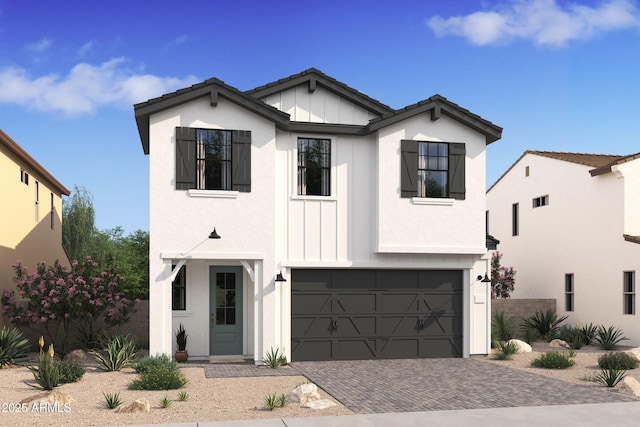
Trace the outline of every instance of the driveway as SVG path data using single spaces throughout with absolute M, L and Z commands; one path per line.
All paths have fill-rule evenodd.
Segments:
M 291 367 L 306 377 L 354 412 L 361 414 L 468 409 L 599 403 L 633 402 L 633 399 L 603 390 L 597 390 L 506 367 L 471 359 L 422 359 L 312 362 L 294 362 Z

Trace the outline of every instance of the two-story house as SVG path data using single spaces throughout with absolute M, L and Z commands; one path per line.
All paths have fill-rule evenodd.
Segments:
M 558 314 L 569 315 L 568 323 L 590 323 L 619 327 L 630 340 L 622 343 L 640 346 L 640 329 L 638 321 L 636 299 L 636 274 L 640 269 L 640 153 L 626 156 L 537 151 L 526 151 L 496 182 L 487 192 L 487 219 L 489 232 L 499 240 L 504 264 L 514 267 L 518 273 L 513 298 L 556 298 Z
M 289 360 L 443 357 L 459 357 L 489 352 L 489 302 L 487 283 L 481 281 L 488 271 L 485 226 L 485 146 L 499 139 L 503 129 L 438 95 L 396 111 L 313 68 L 249 91 L 240 91 L 215 78 L 134 106 L 135 115 L 144 153 L 150 157 L 150 353 L 171 353 L 175 347 L 174 332 L 182 322 L 189 336 L 190 358 L 245 357 L 259 362 L 269 349 L 282 349 Z
M 15 288 L 13 264 L 19 259 L 33 272 L 40 261 L 44 261 L 50 264 L 57 260 L 68 265 L 69 261 L 62 245 L 62 229 L 61 225 L 62 209 L 62 194 L 67 196 L 71 193 L 42 166 L 2 130 L 0 130 L 0 196 L 3 201 L 3 206 L 0 210 L 0 292 Z M 0 315 L 0 327 L 6 323 Z

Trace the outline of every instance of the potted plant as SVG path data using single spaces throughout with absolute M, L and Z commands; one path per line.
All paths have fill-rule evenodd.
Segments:
M 175 335 L 178 349 L 175 353 L 175 357 L 176 361 L 182 363 L 188 361 L 188 352 L 186 351 L 187 343 L 187 338 L 188 336 L 181 322 L 179 328 Z

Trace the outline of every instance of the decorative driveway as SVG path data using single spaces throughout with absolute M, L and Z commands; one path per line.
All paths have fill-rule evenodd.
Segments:
M 359 414 L 489 408 L 597 403 L 631 402 L 635 400 L 610 391 L 596 389 L 472 359 L 421 359 L 309 362 L 296 362 L 290 367 L 306 377 L 354 412 Z

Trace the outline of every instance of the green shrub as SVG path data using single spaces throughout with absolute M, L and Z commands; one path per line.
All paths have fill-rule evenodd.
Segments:
M 141 374 L 149 370 L 164 366 L 174 370 L 177 369 L 177 362 L 165 354 L 161 354 L 153 356 L 147 356 L 141 359 L 138 363 L 133 366 L 134 370 L 138 373 Z
M 538 335 L 536 331 L 531 327 L 527 325 L 525 325 L 523 329 L 523 337 L 524 341 L 531 345 L 533 342 L 537 341 L 538 337 Z
M 269 368 L 275 369 L 279 367 L 289 365 L 285 355 L 280 353 L 278 349 L 272 349 L 266 353 L 264 358 L 264 362 Z
M 60 383 L 63 384 L 76 382 L 80 380 L 86 372 L 86 368 L 77 362 L 69 360 L 65 360 L 59 363 Z
M 496 350 L 493 357 L 498 360 L 510 360 L 513 354 L 516 354 L 518 350 L 517 346 L 513 342 L 507 341 L 499 341 L 494 343 Z
M 531 362 L 533 366 L 546 368 L 553 369 L 565 369 L 573 366 L 575 362 L 572 357 L 571 357 L 565 353 L 557 351 L 550 351 L 543 354 Z
M 146 370 L 142 373 L 129 385 L 129 389 L 136 390 L 162 390 L 177 389 L 183 386 L 187 383 L 186 379 L 177 368 L 171 368 L 170 366 L 160 365 Z
M 287 402 L 286 397 L 283 393 L 279 397 L 274 393 L 270 393 L 265 397 L 264 402 L 266 409 L 272 411 L 276 408 L 285 406 Z
M 113 409 L 117 407 L 122 403 L 118 392 L 114 393 L 106 393 L 102 392 L 104 399 L 101 403 L 104 408 L 109 409 Z
M 596 375 L 595 379 L 596 381 L 605 385 L 608 387 L 615 387 L 619 382 L 623 380 L 626 375 L 624 370 L 610 369 L 602 369 L 600 373 Z
M 549 309 L 545 312 L 538 310 L 533 315 L 528 318 L 523 319 L 524 322 L 523 327 L 532 329 L 537 333 L 539 337 L 546 341 L 550 341 L 554 339 L 561 323 L 569 317 L 567 315 L 558 317 L 557 313 L 553 309 Z
M 131 365 L 139 354 L 139 351 L 136 346 L 133 338 L 129 335 L 113 334 L 115 335 L 103 334 L 99 340 L 99 348 L 90 352 L 96 359 L 104 371 L 119 371 L 123 368 Z
M 14 364 L 17 360 L 26 358 L 29 346 L 28 340 L 24 338 L 22 332 L 16 328 L 12 327 L 8 328 L 4 326 L 0 332 L 0 369 L 6 365 Z
M 639 363 L 635 358 L 626 353 L 622 352 L 615 353 L 609 353 L 601 355 L 598 359 L 598 364 L 602 369 L 625 370 L 629 370 L 634 369 L 638 367 Z
M 579 349 L 585 345 L 585 341 L 582 330 L 581 328 L 567 325 L 564 325 L 557 330 L 556 337 L 564 341 L 569 345 L 571 349 Z
M 508 341 L 512 339 L 514 335 L 513 319 L 505 315 L 503 311 L 499 311 L 494 314 L 492 321 L 491 330 L 492 336 L 492 340 L 497 341 Z
M 629 340 L 625 337 L 620 329 L 613 326 L 606 328 L 600 324 L 597 329 L 595 340 L 602 349 L 607 350 L 614 350 L 618 343 L 624 340 Z

